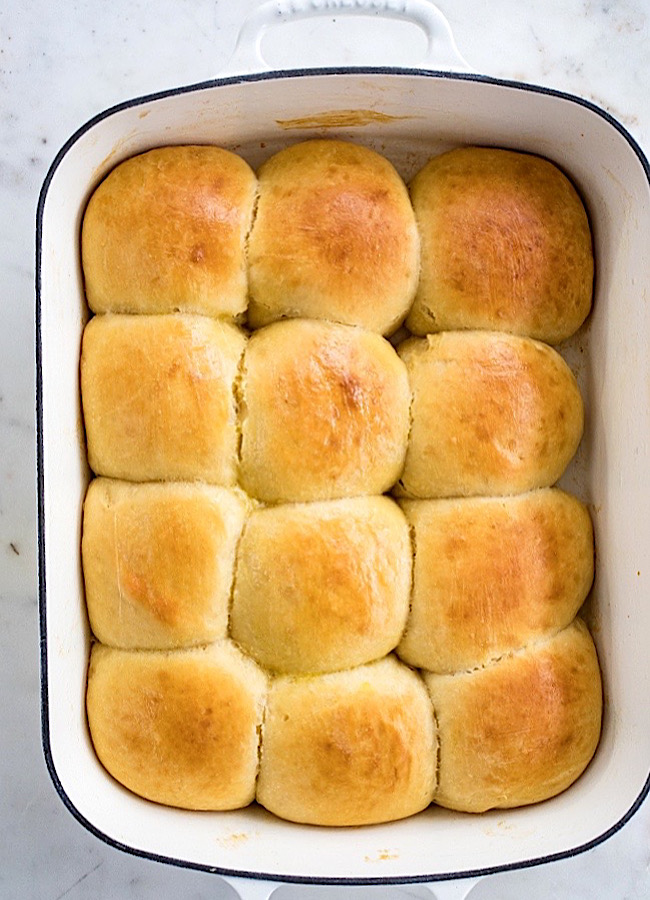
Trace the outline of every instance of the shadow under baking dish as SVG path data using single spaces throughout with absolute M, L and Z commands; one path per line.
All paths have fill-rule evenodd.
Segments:
M 647 649 L 650 620 L 645 499 L 650 493 L 649 319 L 650 168 L 631 136 L 609 115 L 586 101 L 558 92 L 480 76 L 385 68 L 339 68 L 270 73 L 222 79 L 136 99 L 103 112 L 75 133 L 56 156 L 43 186 L 38 206 L 36 279 L 39 572 L 43 748 L 51 777 L 66 807 L 96 836 L 130 853 L 193 868 L 286 881 L 358 884 L 434 881 L 531 865 L 579 853 L 608 838 L 634 814 L 650 790 L 650 665 Z M 367 144 L 387 156 L 407 180 L 431 156 L 460 144 L 485 144 L 533 152 L 553 160 L 570 176 L 585 200 L 593 229 L 597 267 L 595 304 L 587 324 L 561 350 L 577 375 L 588 413 L 583 444 L 562 483 L 589 505 L 596 533 L 597 575 L 588 610 L 605 681 L 605 714 L 600 747 L 584 775 L 565 793 L 535 806 L 474 816 L 433 808 L 401 822 L 352 829 L 305 827 L 281 821 L 255 806 L 229 813 L 196 813 L 157 806 L 134 796 L 111 779 L 96 759 L 87 730 L 84 695 L 90 636 L 86 619 L 80 556 L 81 509 L 88 478 L 79 394 L 78 365 L 81 334 L 87 318 L 79 256 L 79 229 L 87 198 L 101 178 L 122 159 L 164 143 L 214 143 L 238 152 L 254 167 L 286 144 L 323 134 Z

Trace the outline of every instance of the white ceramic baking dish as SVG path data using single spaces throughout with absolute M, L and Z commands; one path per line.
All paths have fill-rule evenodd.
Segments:
M 298 0 L 264 5 L 244 26 L 233 67 L 242 74 L 133 100 L 98 115 L 73 135 L 57 155 L 43 186 L 38 211 L 37 258 L 37 371 L 39 518 L 43 744 L 49 770 L 64 804 L 90 831 L 117 848 L 183 866 L 267 880 L 269 884 L 241 881 L 238 889 L 267 896 L 276 881 L 357 884 L 427 882 L 463 878 L 572 855 L 609 837 L 634 813 L 648 792 L 650 763 L 649 550 L 646 505 L 650 492 L 648 449 L 650 430 L 650 253 L 650 175 L 647 161 L 628 133 L 605 112 L 574 96 L 468 73 L 445 23 L 427 0 Z M 236 150 L 255 166 L 271 153 L 292 141 L 323 134 L 360 141 L 384 152 L 408 179 L 428 157 L 456 144 L 478 143 L 532 151 L 554 160 L 570 175 L 586 200 L 595 239 L 597 274 L 594 312 L 577 337 L 562 349 L 577 373 L 588 408 L 585 438 L 565 482 L 591 506 L 597 540 L 597 577 L 589 611 L 607 687 L 601 746 L 585 774 L 566 793 L 535 807 L 470 816 L 434 808 L 403 822 L 351 830 L 304 827 L 280 821 L 256 808 L 230 813 L 189 813 L 146 803 L 121 788 L 101 768 L 91 748 L 84 710 L 85 673 L 89 649 L 79 550 L 82 499 L 88 479 L 79 395 L 78 364 L 81 332 L 87 317 L 79 258 L 79 230 L 85 203 L 99 180 L 122 158 L 167 143 L 211 142 Z M 428 69 L 352 68 L 260 72 L 259 42 L 266 26 L 327 8 L 417 21 L 429 39 Z

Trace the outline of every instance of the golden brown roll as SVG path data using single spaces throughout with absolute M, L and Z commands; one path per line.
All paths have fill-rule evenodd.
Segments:
M 234 484 L 236 473 L 237 436 L 234 385 L 245 343 L 244 334 L 232 325 L 199 316 L 137 316 L 105 315 L 92 318 L 84 330 L 81 359 L 81 386 L 89 465 L 96 474 L 134 481 L 165 480 L 198 480 L 225 485 Z
M 424 675 L 433 702 L 439 729 L 439 782 L 434 801 L 448 808 L 471 812 L 481 812 L 491 808 L 510 808 L 544 800 L 562 791 L 577 779 L 592 758 L 600 736 L 602 701 L 601 679 L 594 643 L 584 623 L 578 619 L 547 641 L 534 643 L 524 650 L 508 655 L 484 668 L 454 675 Z
M 247 300 L 245 241 L 251 225 L 257 182 L 250 167 L 237 155 L 213 146 L 171 146 L 145 152 L 118 165 L 97 188 L 89 202 L 82 226 L 82 258 L 88 304 L 93 311 L 148 314 L 180 311 L 232 317 L 244 312 Z
M 273 324 L 253 334 L 247 346 L 242 382 L 243 408 L 240 481 L 246 492 L 263 501 L 306 501 L 385 492 L 399 477 L 404 460 L 409 424 L 409 386 L 405 367 L 392 347 L 384 338 L 355 327 L 307 320 L 291 320 Z
M 363 497 L 326 502 L 280 506 L 254 511 L 248 521 L 239 547 L 234 595 L 230 623 L 232 637 L 263 666 L 279 673 L 317 673 L 352 667 L 382 657 L 394 649 L 404 629 L 408 611 L 411 580 L 411 543 L 406 519 L 395 503 L 386 497 Z
M 91 737 L 99 759 L 113 777 L 136 794 L 159 803 L 189 809 L 225 810 L 243 807 L 253 801 L 258 764 L 258 730 L 261 726 L 266 690 L 266 677 L 255 663 L 226 641 L 201 648 L 173 651 L 132 651 L 110 648 L 97 644 L 93 645 L 88 676 L 87 709 Z
M 594 547 L 591 521 L 586 507 L 572 496 L 554 487 L 512 497 L 406 501 L 402 505 L 412 530 L 415 550 L 412 602 L 406 631 L 397 651 L 402 659 L 412 665 L 440 673 L 450 673 L 484 664 L 509 651 L 556 632 L 571 622 L 588 593 L 593 577 Z
M 591 234 L 587 215 L 575 188 L 563 173 L 549 161 L 533 155 L 498 149 L 463 147 L 434 158 L 413 179 L 411 194 L 422 242 L 421 274 L 416 297 L 406 325 L 417 335 L 447 330 L 468 329 L 502 330 L 556 343 L 572 335 L 586 318 L 591 307 L 594 269 Z
M 366 147 L 336 140 L 313 140 L 287 147 L 269 159 L 259 170 L 259 205 L 251 235 L 249 253 L 250 303 L 248 321 L 253 329 L 283 317 L 301 317 L 331 320 L 364 327 L 383 334 L 393 332 L 405 317 L 414 296 L 418 277 L 419 243 L 415 219 L 405 185 L 388 160 Z
M 478 332 L 452 332 L 408 340 L 398 350 L 407 367 L 413 397 L 411 411 L 412 425 L 401 484 L 401 493 L 416 498 L 515 494 L 552 484 L 561 476 L 578 447 L 583 428 L 583 404 L 575 378 L 561 356 L 546 344 L 504 333 Z
M 99 641 L 116 647 L 162 649 L 201 644 L 225 637 L 228 625 L 228 607 L 234 575 L 236 545 L 242 530 L 247 504 L 242 493 L 214 486 L 179 483 L 135 484 L 97 477 L 90 485 L 84 503 L 82 554 L 86 597 L 91 629 Z
M 436 780 L 436 731 L 430 700 L 420 677 L 390 656 L 378 662 L 333 674 L 302 678 L 280 677 L 271 685 L 263 733 L 257 801 L 282 818 L 304 823 L 334 826 L 371 824 L 403 818 L 424 809 L 431 801 Z

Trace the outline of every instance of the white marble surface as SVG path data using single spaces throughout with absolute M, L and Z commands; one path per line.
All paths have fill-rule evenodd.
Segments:
M 56 795 L 45 768 L 40 741 L 37 596 L 34 392 L 34 226 L 38 191 L 56 151 L 74 130 L 105 107 L 141 94 L 213 78 L 226 64 L 242 19 L 258 0 L 159 0 L 155 5 L 139 0 L 80 0 L 69 2 L 7 0 L 0 11 L 0 185 L 2 217 L 0 225 L 3 324 L 0 333 L 0 674 L 0 897 L 39 900 L 124 898 L 132 900 L 181 896 L 190 900 L 233 897 L 216 876 L 181 870 L 131 857 L 100 843 L 74 820 Z M 476 71 L 551 86 L 592 100 L 619 118 L 646 151 L 650 151 L 650 3 L 646 0 L 489 0 L 441 0 L 439 6 L 449 19 L 461 52 Z M 485 878 L 471 891 L 471 900 L 514 900 L 518 898 L 637 900 L 650 897 L 650 801 L 628 824 L 605 844 L 570 860 Z M 347 62 L 417 64 L 424 42 L 412 28 L 394 28 L 390 60 L 377 32 L 361 42 L 330 16 L 321 22 L 310 21 L 301 35 L 278 35 L 265 48 L 274 63 L 297 48 L 306 63 Z M 311 896 L 325 900 L 383 900 L 404 895 L 427 897 L 423 887 L 404 889 L 333 889 L 279 888 L 278 900 Z

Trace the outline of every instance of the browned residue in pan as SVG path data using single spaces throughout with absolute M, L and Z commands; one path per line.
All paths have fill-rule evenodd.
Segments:
M 350 109 L 348 110 L 339 110 L 325 111 L 304 117 L 288 119 L 279 119 L 275 122 L 281 127 L 288 130 L 307 128 L 333 128 L 362 126 L 373 123 L 389 124 L 394 121 L 411 118 L 413 116 L 395 116 L 369 109 Z
M 232 849 L 239 845 L 249 841 L 250 835 L 245 832 L 237 832 L 218 838 L 217 839 L 217 843 L 224 848 Z
M 386 849 L 381 849 L 383 850 L 378 850 L 376 856 L 365 856 L 364 861 L 369 863 L 378 862 L 382 861 L 389 860 L 399 859 L 399 853 L 395 851 Z

